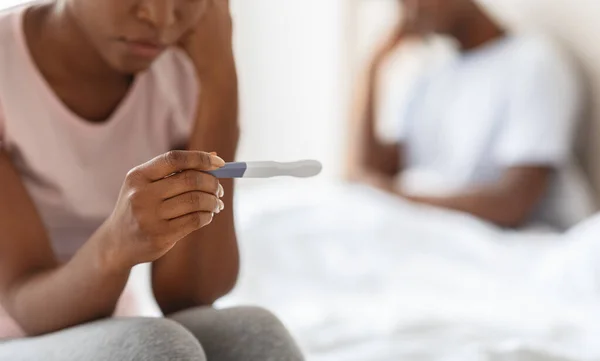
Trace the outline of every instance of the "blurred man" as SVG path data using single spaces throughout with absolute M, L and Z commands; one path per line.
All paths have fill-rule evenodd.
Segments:
M 516 227 L 536 221 L 559 227 L 566 227 L 591 213 L 588 206 L 575 205 L 578 209 L 569 208 L 565 202 L 588 201 L 573 180 L 567 180 L 578 114 L 581 105 L 577 77 L 567 58 L 547 38 L 531 35 L 510 35 L 472 0 L 400 0 L 405 15 L 370 63 L 362 104 L 357 166 L 353 168 L 353 178 L 416 202 L 468 213 L 503 227 Z M 424 74 L 411 90 L 408 103 L 402 107 L 399 99 L 392 99 L 400 110 L 394 117 L 401 129 L 397 144 L 386 144 L 376 136 L 378 83 L 383 65 L 405 39 L 427 37 L 432 34 L 447 35 L 457 42 L 458 54 L 451 61 Z

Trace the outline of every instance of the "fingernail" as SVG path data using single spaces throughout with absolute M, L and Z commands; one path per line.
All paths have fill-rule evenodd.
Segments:
M 219 168 L 224 166 L 225 165 L 225 161 L 223 159 L 216 155 L 211 155 L 211 165 L 212 165 Z
M 225 206 L 223 201 L 219 199 L 218 201 L 219 207 L 219 212 L 223 210 L 224 210 Z
M 224 189 L 222 185 L 220 183 L 218 189 L 218 195 L 216 195 L 220 198 L 222 198 L 224 195 Z

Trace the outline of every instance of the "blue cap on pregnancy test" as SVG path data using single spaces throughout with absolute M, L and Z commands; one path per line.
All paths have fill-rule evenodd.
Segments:
M 231 178 L 268 178 L 284 176 L 303 178 L 313 177 L 319 174 L 322 170 L 322 164 L 315 160 L 306 160 L 302 161 L 282 163 L 270 161 L 258 162 L 238 162 L 228 163 L 224 166 L 216 170 L 207 172 L 220 179 Z

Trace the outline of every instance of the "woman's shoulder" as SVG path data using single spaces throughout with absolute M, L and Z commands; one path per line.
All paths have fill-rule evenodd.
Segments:
M 10 8 L 0 10 L 0 45 L 4 46 L 8 42 L 15 41 L 15 33 L 17 21 L 19 14 L 23 11 L 24 7 L 23 5 L 19 6 L 15 6 Z

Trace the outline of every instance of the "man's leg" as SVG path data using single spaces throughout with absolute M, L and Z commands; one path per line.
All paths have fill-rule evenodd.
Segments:
M 304 361 L 301 351 L 284 326 L 274 315 L 263 309 L 251 307 L 229 309 L 217 310 L 210 308 L 197 308 L 177 313 L 168 317 L 184 326 L 196 336 L 206 353 L 208 361 Z
M 40 337 L 0 341 L 0 360 L 23 361 L 103 361 L 111 360 L 118 361 L 124 360 L 131 361 L 206 361 L 204 353 L 197 339 L 188 331 L 178 323 L 164 319 L 131 318 L 105 320 L 83 325 Z

